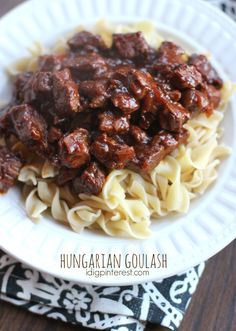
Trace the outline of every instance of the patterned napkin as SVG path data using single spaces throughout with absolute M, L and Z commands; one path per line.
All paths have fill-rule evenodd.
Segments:
M 140 331 L 144 330 L 146 323 L 149 322 L 167 327 L 171 330 L 177 330 L 182 320 L 184 313 L 197 286 L 200 277 L 204 268 L 204 263 L 194 268 L 189 269 L 186 273 L 165 279 L 159 282 L 151 282 L 138 285 L 105 287 L 103 286 L 81 285 L 74 282 L 65 281 L 43 273 L 31 269 L 25 265 L 18 262 L 0 250 L 0 299 L 13 303 L 35 313 L 74 324 L 102 330 L 136 331 Z
M 192 296 L 196 289 L 200 277 L 204 269 L 204 263 L 190 269 L 185 273 L 168 278 L 158 282 L 151 282 L 138 285 L 105 287 L 103 286 L 81 285 L 74 282 L 69 282 L 31 269 L 25 265 L 20 263 L 0 250 L 0 299 L 13 303 L 35 313 L 74 324 L 102 330 L 137 331 L 143 331 L 147 322 L 164 326 L 172 330 L 177 330 L 181 322 Z M 215 5 L 216 5 L 236 20 L 236 0 L 206 0 Z

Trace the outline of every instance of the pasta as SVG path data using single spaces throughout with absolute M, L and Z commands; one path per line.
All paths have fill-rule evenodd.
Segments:
M 217 177 L 217 168 L 221 159 L 230 153 L 231 149 L 218 142 L 222 133 L 218 127 L 223 118 L 224 110 L 233 91 L 233 84 L 226 83 L 222 92 L 223 100 L 220 109 L 214 112 L 210 118 L 203 113 L 189 120 L 185 126 L 189 133 L 188 145 L 182 145 L 170 155 L 165 157 L 154 170 L 143 176 L 130 170 L 114 170 L 108 176 L 102 191 L 98 196 L 81 194 L 77 197 L 70 191 L 69 187 L 57 187 L 53 180 L 57 173 L 55 168 L 47 162 L 33 160 L 21 170 L 18 180 L 24 183 L 24 195 L 26 199 L 26 209 L 28 216 L 37 221 L 46 210 L 50 210 L 51 214 L 56 220 L 70 225 L 74 231 L 80 232 L 85 228 L 100 229 L 110 236 L 125 236 L 137 238 L 147 238 L 151 233 L 150 229 L 151 219 L 157 219 L 171 213 L 187 213 L 192 199 L 205 192 Z M 151 45 L 157 47 L 162 40 L 150 22 L 137 23 L 132 26 L 119 25 L 115 27 L 105 21 L 101 21 L 96 24 L 95 29 L 103 38 L 107 44 L 111 43 L 111 33 L 116 32 L 130 32 L 141 30 Z M 30 49 L 32 56 L 28 59 L 23 59 L 7 71 L 13 74 L 35 68 L 35 59 L 39 54 L 43 54 L 45 49 L 37 43 Z M 66 39 L 62 38 L 52 51 L 61 52 L 66 46 Z

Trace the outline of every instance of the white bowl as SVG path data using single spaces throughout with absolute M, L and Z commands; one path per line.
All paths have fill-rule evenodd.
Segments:
M 219 176 L 215 184 L 201 197 L 192 202 L 190 210 L 186 215 L 169 217 L 151 223 L 153 234 L 148 240 L 138 240 L 115 238 L 86 230 L 80 235 L 50 219 L 45 218 L 37 225 L 27 218 L 20 192 L 16 188 L 0 198 L 0 244 L 1 248 L 32 267 L 65 279 L 87 283 L 112 285 L 117 284 L 122 285 L 160 279 L 176 274 L 212 256 L 236 238 L 236 172 L 235 164 L 236 151 L 235 120 L 236 101 L 233 97 L 222 125 L 225 129 L 223 141 L 232 148 L 232 155 L 223 161 L 219 169 Z M 191 51 L 211 52 L 213 62 L 225 79 L 236 80 L 236 60 L 236 25 L 220 11 L 202 1 L 176 0 L 141 1 L 137 0 L 79 0 L 33 1 L 25 2 L 0 20 L 0 83 L 1 99 L 6 100 L 10 95 L 9 83 L 4 68 L 15 60 L 27 54 L 26 48 L 36 40 L 48 45 L 53 44 L 59 36 L 81 24 L 88 25 L 95 23 L 99 18 L 105 18 L 112 22 L 126 23 L 146 19 L 153 20 L 161 34 L 165 37 L 176 41 Z M 168 267 L 149 270 L 149 275 L 117 277 L 107 275 L 101 278 L 94 276 L 87 277 L 84 269 L 65 269 L 60 267 L 60 253 L 76 254 L 115 253 L 124 255 L 132 252 L 144 254 L 164 253 L 168 255 Z

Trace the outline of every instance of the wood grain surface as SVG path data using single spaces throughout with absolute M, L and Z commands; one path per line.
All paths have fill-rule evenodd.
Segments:
M 193 297 L 188 310 L 178 331 L 236 331 L 236 240 L 234 242 L 217 255 L 208 261 L 207 265 L 198 287 L 197 291 Z M 86 331 L 87 329 L 82 327 L 69 325 L 59 321 L 55 321 L 44 317 L 35 315 L 20 308 L 4 302 L 0 301 L 0 331 L 70 331 L 77 330 Z M 0 0 L 0 17 L 13 7 L 23 2 L 23 0 Z M 152 325 L 148 325 L 146 331 L 167 331 L 167 329 Z

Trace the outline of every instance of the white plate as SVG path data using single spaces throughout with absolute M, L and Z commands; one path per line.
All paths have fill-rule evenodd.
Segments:
M 33 267 L 65 279 L 88 283 L 112 285 L 117 284 L 121 285 L 160 279 L 180 272 L 208 258 L 219 251 L 233 240 L 236 236 L 236 220 L 235 216 L 236 208 L 236 151 L 235 118 L 236 104 L 233 98 L 227 111 L 223 125 L 226 129 L 223 140 L 232 147 L 233 151 L 231 156 L 221 164 L 218 181 L 200 198 L 192 202 L 188 215 L 173 217 L 152 223 L 153 234 L 151 238 L 142 241 L 114 238 L 92 232 L 86 231 L 79 235 L 51 220 L 46 218 L 38 225 L 33 224 L 26 216 L 21 196 L 17 189 L 13 189 L 6 195 L 0 198 L 0 245 L 4 250 Z M 28 2 L 18 7 L 3 18 L 0 22 L 0 84 L 1 98 L 9 96 L 9 87 L 4 68 L 10 63 L 26 54 L 26 49 L 33 41 L 38 40 L 46 44 L 52 44 L 62 34 L 80 24 L 91 24 L 104 17 L 113 22 L 129 22 L 150 19 L 156 23 L 157 27 L 163 35 L 176 41 L 193 51 L 211 51 L 213 60 L 218 67 L 224 78 L 236 79 L 236 68 L 235 64 L 236 54 L 236 25 L 221 12 L 201 1 L 177 0 L 147 0 L 143 1 L 133 0 L 62 0 L 52 1 L 42 0 Z M 152 254 L 158 252 L 168 254 L 168 269 L 154 269 L 149 275 L 137 277 L 115 277 L 107 276 L 102 278 L 86 277 L 84 270 L 70 269 L 60 269 L 59 253 L 119 253 L 124 254 L 132 252 Z

